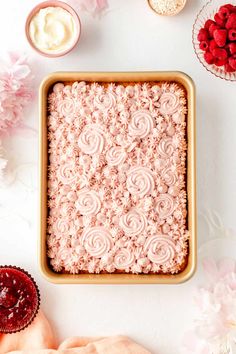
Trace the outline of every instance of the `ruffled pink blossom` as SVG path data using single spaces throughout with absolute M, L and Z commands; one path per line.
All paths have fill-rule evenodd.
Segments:
M 26 56 L 15 53 L 9 53 L 9 58 L 8 62 L 1 62 L 0 65 L 0 136 L 1 136 L 13 129 L 22 125 L 23 125 L 23 115 L 24 109 L 29 103 L 33 97 L 32 82 L 32 78 L 31 69 L 28 63 Z
M 0 181 L 3 179 L 4 171 L 7 165 L 7 160 L 3 158 L 0 157 Z
M 68 1 L 75 9 L 77 8 L 80 10 L 85 11 L 89 13 L 94 16 L 99 16 L 103 14 L 106 9 L 107 11 L 108 7 L 108 1 L 106 0 L 68 0 Z
M 197 293 L 195 299 L 198 314 L 195 320 L 194 330 L 191 334 L 185 336 L 184 345 L 184 353 L 207 354 L 234 354 L 236 349 L 236 264 L 234 260 L 228 259 L 224 259 L 217 263 L 213 260 L 204 260 L 203 264 L 208 280 L 206 286 L 200 288 Z

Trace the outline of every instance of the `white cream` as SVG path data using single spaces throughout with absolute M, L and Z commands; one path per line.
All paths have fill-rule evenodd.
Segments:
M 48 7 L 40 10 L 32 19 L 30 23 L 29 30 L 29 34 L 32 41 L 35 46 L 41 51 L 48 54 L 58 54 L 65 51 L 71 47 L 74 43 L 78 35 L 78 29 L 75 21 L 73 17 L 69 12 L 64 9 L 60 7 Z

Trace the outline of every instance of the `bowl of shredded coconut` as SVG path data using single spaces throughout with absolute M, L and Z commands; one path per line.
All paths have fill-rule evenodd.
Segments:
M 183 9 L 185 5 L 187 0 L 148 0 L 148 3 L 152 10 L 156 12 L 158 15 L 167 16 L 172 16 L 176 15 Z

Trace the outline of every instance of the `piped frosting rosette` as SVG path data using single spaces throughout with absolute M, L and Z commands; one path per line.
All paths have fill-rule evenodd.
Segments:
M 175 185 L 176 181 L 177 183 L 178 177 L 176 173 L 176 170 L 171 167 L 172 166 L 167 166 L 167 167 L 163 169 L 161 174 L 163 179 L 165 183 L 169 186 Z
M 175 209 L 175 203 L 173 198 L 170 194 L 166 193 L 162 193 L 164 194 L 160 194 L 156 199 L 156 210 L 158 214 L 161 219 L 164 219 L 172 215 Z
M 135 166 L 128 171 L 127 176 L 127 181 L 126 183 L 128 191 L 133 195 L 140 197 L 151 194 L 153 190 L 155 185 L 152 171 L 149 168 L 140 166 Z
M 76 108 L 75 101 L 71 98 L 65 98 L 62 100 L 58 101 L 57 108 L 59 114 L 64 117 L 72 117 L 74 113 Z
M 161 235 L 157 235 L 151 237 L 147 239 L 144 249 L 147 254 L 147 256 L 151 262 L 152 262 L 159 265 L 164 265 L 169 262 L 173 261 L 174 258 L 176 254 L 176 249 L 174 241 L 169 237 L 167 236 Z
M 133 112 L 131 117 L 131 121 L 128 128 L 129 130 L 129 135 L 135 137 L 141 138 L 145 138 L 147 136 L 152 132 L 154 125 L 154 121 L 152 116 L 148 110 L 138 110 L 134 112 Z
M 102 110 L 104 109 L 107 110 L 111 109 L 116 103 L 116 99 L 113 93 L 109 92 L 104 92 L 100 94 L 97 94 L 94 99 L 94 103 L 96 107 Z
M 55 235 L 63 235 L 69 232 L 71 224 L 68 218 L 57 218 L 57 220 L 53 223 L 52 228 L 53 226 L 53 230 L 55 233 Z
M 116 146 L 114 146 L 109 149 L 106 154 L 106 158 L 108 165 L 113 166 L 117 166 L 121 164 L 125 161 L 127 155 L 125 151 L 122 147 Z
M 123 248 L 119 250 L 114 257 L 114 261 L 113 262 L 115 267 L 120 270 L 129 268 L 130 267 L 134 264 L 135 258 L 132 250 L 131 250 L 127 248 Z
M 180 101 L 178 96 L 174 93 L 170 92 L 166 92 L 162 94 L 159 101 L 161 105 L 160 108 L 160 112 L 164 115 L 171 115 L 176 112 L 180 105 Z
M 68 162 L 61 164 L 57 172 L 58 179 L 64 184 L 70 184 L 76 180 L 76 176 L 75 167 L 73 163 Z
M 85 127 L 81 133 L 78 140 L 78 145 L 80 149 L 81 149 L 83 153 L 91 155 L 96 154 L 100 154 L 103 150 L 105 141 L 104 136 L 102 129 L 99 125 L 95 124 L 90 124 L 92 125 L 85 126 Z
M 81 240 L 82 245 L 91 256 L 96 258 L 100 258 L 110 251 L 113 245 L 113 241 L 112 237 L 110 233 L 106 228 L 102 227 L 92 227 L 87 229 L 82 233 Z
M 163 159 L 165 159 L 170 158 L 173 154 L 175 150 L 175 145 L 174 147 L 172 138 L 168 137 L 166 138 L 162 138 L 159 143 L 157 149 L 158 152 Z
M 80 214 L 85 215 L 94 215 L 98 213 L 101 207 L 101 203 L 100 199 L 98 195 L 95 191 L 91 190 L 83 190 L 78 193 L 78 198 L 76 202 L 76 207 Z
M 127 235 L 131 236 L 135 236 L 140 234 L 144 232 L 147 226 L 147 221 L 146 217 L 141 211 L 136 208 L 133 208 L 126 214 L 120 217 L 120 226 Z

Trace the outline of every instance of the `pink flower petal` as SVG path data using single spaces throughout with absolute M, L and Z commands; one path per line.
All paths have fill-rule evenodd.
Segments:
M 14 64 L 18 61 L 21 55 L 17 52 L 9 52 L 8 55 L 11 63 Z
M 184 353 L 193 354 L 212 354 L 210 350 L 209 346 L 206 341 L 205 341 L 197 336 L 197 334 L 193 331 L 189 331 L 185 333 L 183 339 L 183 345 Z
M 31 73 L 31 69 L 28 64 L 26 56 L 13 52 L 9 53 L 9 54 L 9 62 L 5 63 L 1 63 L 0 72 L 0 136 L 7 134 L 12 129 L 17 127 L 22 124 L 23 116 L 23 110 L 29 103 L 32 100 L 33 94 L 31 83 L 32 79 Z
M 204 259 L 202 262 L 203 267 L 205 272 L 207 273 L 208 277 L 210 277 L 211 280 L 215 280 L 219 278 L 219 274 L 216 263 L 213 259 Z
M 235 261 L 232 259 L 223 259 L 219 261 L 218 266 L 220 276 L 223 277 L 228 274 L 233 273 L 235 270 Z
M 24 79 L 31 73 L 31 71 L 28 65 L 18 65 L 14 67 L 13 70 L 12 74 L 14 75 L 15 80 L 19 80 Z
M 100 10 L 102 10 L 108 7 L 108 3 L 107 0 L 97 0 L 97 8 Z

